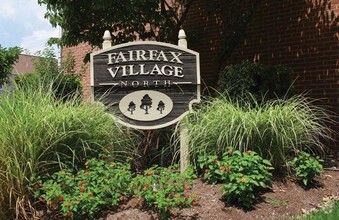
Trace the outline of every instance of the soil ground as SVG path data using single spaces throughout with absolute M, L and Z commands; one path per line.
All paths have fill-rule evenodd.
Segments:
M 237 207 L 226 205 L 221 199 L 222 194 L 221 185 L 210 185 L 203 182 L 199 179 L 195 180 L 191 193 L 195 193 L 199 198 L 197 206 L 189 208 L 177 209 L 172 212 L 171 219 L 176 219 L 191 220 L 195 219 L 212 220 L 244 219 L 248 220 L 253 219 L 288 219 L 293 216 L 301 216 L 305 210 L 309 210 L 321 207 L 328 198 L 339 198 L 339 171 L 325 171 L 316 179 L 317 183 L 313 186 L 307 189 L 300 186 L 297 182 L 286 179 L 275 180 L 271 189 L 262 195 L 259 202 L 250 210 L 246 211 Z M 142 208 L 141 201 L 137 199 L 133 199 L 117 210 L 108 212 L 102 215 L 101 220 L 145 220 L 158 219 L 158 215 L 153 210 L 149 210 Z

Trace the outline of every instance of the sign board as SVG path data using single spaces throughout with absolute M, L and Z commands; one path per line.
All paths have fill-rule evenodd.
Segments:
M 91 54 L 91 80 L 92 96 L 95 101 L 100 101 L 109 106 L 109 110 L 113 115 L 117 117 L 119 122 L 127 126 L 139 129 L 155 129 L 165 127 L 177 122 L 185 116 L 191 108 L 193 103 L 200 101 L 200 76 L 199 55 L 197 52 L 171 44 L 149 41 L 139 41 L 130 43 L 122 44 L 104 49 Z

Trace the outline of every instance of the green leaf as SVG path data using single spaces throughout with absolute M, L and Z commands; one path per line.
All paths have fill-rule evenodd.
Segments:
M 302 179 L 304 185 L 306 186 L 308 183 L 308 179 Z
M 268 160 L 265 159 L 261 161 L 263 162 L 263 163 L 268 166 L 272 166 L 271 162 Z

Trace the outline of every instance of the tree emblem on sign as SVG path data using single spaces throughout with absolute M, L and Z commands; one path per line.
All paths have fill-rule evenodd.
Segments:
M 157 110 L 161 112 L 159 113 L 162 114 L 162 112 L 165 108 L 165 105 L 163 101 L 161 101 L 158 103 L 158 107 Z
M 145 110 L 145 114 L 149 114 L 148 111 L 152 106 L 152 100 L 147 93 L 146 95 L 144 95 L 141 101 L 141 103 L 140 108 L 144 110 Z
M 135 111 L 136 107 L 135 103 L 132 101 L 131 101 L 128 106 L 128 109 L 127 110 L 132 113 L 130 114 L 133 115 L 133 111 Z

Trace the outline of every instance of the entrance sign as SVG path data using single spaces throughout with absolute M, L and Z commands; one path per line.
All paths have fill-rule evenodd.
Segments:
M 139 41 L 130 43 L 122 44 L 104 49 L 91 54 L 91 80 L 92 96 L 95 101 L 100 101 L 109 106 L 109 111 L 113 113 L 123 125 L 139 129 L 155 129 L 164 127 L 175 123 L 182 119 L 189 111 L 194 103 L 200 101 L 200 73 L 199 54 L 189 49 L 170 44 L 150 41 Z

